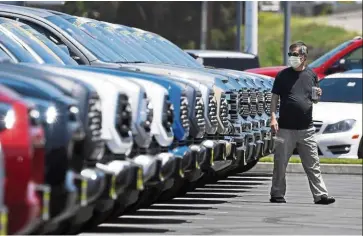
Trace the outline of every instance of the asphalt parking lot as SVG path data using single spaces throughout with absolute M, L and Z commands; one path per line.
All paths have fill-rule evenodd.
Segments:
M 327 175 L 323 176 L 331 195 L 337 198 L 336 204 L 325 206 L 313 204 L 305 174 L 289 174 L 287 178 L 288 183 L 287 192 L 287 204 L 275 204 L 269 203 L 269 190 L 271 182 L 271 176 L 250 173 L 230 177 L 217 183 L 208 185 L 184 196 L 163 204 L 156 204 L 147 209 L 142 209 L 132 215 L 126 215 L 101 225 L 91 232 L 86 232 L 81 235 L 140 234 L 182 234 L 186 235 L 197 234 L 210 235 L 215 234 L 296 235 L 362 235 L 362 176 L 356 175 Z

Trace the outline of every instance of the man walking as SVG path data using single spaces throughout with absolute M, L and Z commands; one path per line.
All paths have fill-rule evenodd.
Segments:
M 279 72 L 275 79 L 272 91 L 271 116 L 271 130 L 276 133 L 276 146 L 274 158 L 274 166 L 271 191 L 270 193 L 271 197 L 270 202 L 277 203 L 286 203 L 285 197 L 286 189 L 286 170 L 289 159 L 293 153 L 293 150 L 297 147 L 302 163 L 304 169 L 307 175 L 311 192 L 313 196 L 315 204 L 330 204 L 335 202 L 334 198 L 329 196 L 325 185 L 321 175 L 319 161 L 317 144 L 315 138 L 315 129 L 313 125 L 312 116 L 313 103 L 315 103 L 319 100 L 313 96 L 315 91 L 317 96 L 321 96 L 322 92 L 318 84 L 318 79 L 316 74 L 311 69 L 306 66 L 308 51 L 307 46 L 302 42 L 293 43 L 289 48 L 289 62 L 291 66 Z M 278 122 L 276 116 L 276 107 L 280 99 L 280 109 Z

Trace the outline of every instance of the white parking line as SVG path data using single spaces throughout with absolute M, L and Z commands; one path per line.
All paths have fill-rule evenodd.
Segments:
M 189 192 L 186 194 L 191 195 L 204 195 L 202 194 L 207 195 L 220 195 L 222 194 L 227 196 L 229 195 L 233 196 L 237 194 L 233 193 L 228 193 L 212 192 Z
M 219 194 L 223 194 L 220 191 L 224 191 L 228 193 L 223 193 L 224 194 L 236 194 L 243 193 L 247 190 L 243 189 L 234 189 L 230 188 L 226 189 L 225 188 L 221 188 L 215 187 L 217 188 L 198 188 L 195 190 L 206 191 L 218 191 L 220 192 L 216 192 Z M 267 191 L 264 189 L 253 189 L 253 191 Z M 229 193 L 227 192 L 229 191 L 233 191 L 233 193 Z M 208 194 L 211 193 L 211 194 L 214 192 L 208 192 Z M 236 192 L 239 191 L 241 192 Z
M 203 210 L 197 209 L 176 209 L 178 210 L 170 209 L 141 209 L 141 211 L 154 212 L 160 212 L 160 214 L 161 216 L 163 212 L 172 212 L 178 214 L 176 213 L 184 214 L 182 213 L 195 212 L 208 211 L 208 215 L 209 213 L 216 214 L 228 214 L 228 212 L 220 211 L 215 211 L 207 209 Z M 127 217 L 134 216 L 132 215 L 127 215 Z M 170 206 L 176 206 L 174 205 L 167 205 Z M 185 205 L 180 205 L 183 206 L 185 207 Z M 169 217 L 169 216 L 170 215 L 166 216 Z
M 257 179 L 255 180 L 261 179 L 261 181 L 267 181 L 272 179 L 272 177 L 255 176 L 253 176 L 249 177 L 251 176 L 229 176 L 228 179 L 242 179 L 240 180 L 245 179 Z M 269 180 L 266 180 L 267 179 Z
M 142 219 L 146 219 L 144 218 L 151 219 L 161 219 L 159 220 L 168 219 L 174 219 L 191 220 L 214 220 L 214 218 L 206 217 L 193 216 L 183 215 L 165 215 L 159 216 L 141 215 L 124 215 L 118 218 L 128 217 L 126 218 Z M 119 225 L 118 223 L 117 225 Z
M 242 186 L 241 185 L 233 184 L 224 184 L 220 183 L 222 184 L 208 184 L 204 186 L 207 187 L 237 187 L 237 188 L 242 190 L 245 189 L 256 189 L 254 188 L 262 186 L 261 184 L 260 186 L 258 185 Z
M 245 181 L 241 180 L 220 180 L 216 183 L 226 183 L 224 182 L 231 183 L 263 183 L 267 181 L 258 181 L 244 180 Z

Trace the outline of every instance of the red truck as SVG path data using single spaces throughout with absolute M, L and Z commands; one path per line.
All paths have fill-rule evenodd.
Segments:
M 32 232 L 42 221 L 41 216 L 42 212 L 42 202 L 38 192 L 37 188 L 43 184 L 44 160 L 45 151 L 44 146 L 44 133 L 42 128 L 37 121 L 39 113 L 29 104 L 23 101 L 17 94 L 3 86 L 0 86 L 0 138 L 2 146 L 5 163 L 5 204 L 8 210 L 8 224 L 7 226 L 9 234 L 27 234 Z
M 321 79 L 330 74 L 341 72 L 348 70 L 355 69 L 362 69 L 362 37 L 360 36 L 345 42 L 323 55 L 309 64 L 308 66 L 313 69 L 320 79 Z M 287 67 L 285 66 L 277 66 L 273 67 L 267 67 L 250 69 L 246 70 L 248 72 L 270 76 L 275 78 L 279 71 Z

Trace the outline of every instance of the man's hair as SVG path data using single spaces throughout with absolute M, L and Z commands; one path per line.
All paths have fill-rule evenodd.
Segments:
M 290 45 L 289 49 L 290 51 L 296 48 L 299 48 L 299 53 L 302 55 L 307 56 L 308 54 L 308 49 L 307 45 L 303 42 L 301 41 L 297 41 L 299 42 L 296 42 Z

